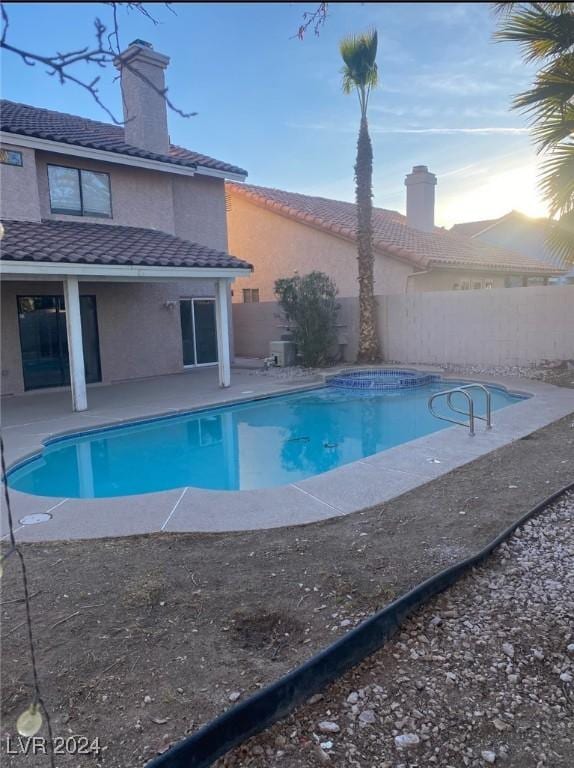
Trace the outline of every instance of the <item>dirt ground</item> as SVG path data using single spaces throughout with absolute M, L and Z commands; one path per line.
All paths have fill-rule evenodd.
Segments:
M 490 764 L 519 768 L 571 768 L 574 764 L 574 613 L 574 492 L 566 493 L 508 539 L 482 567 L 474 568 L 452 587 L 417 610 L 387 644 L 279 722 L 217 761 L 218 768 L 314 768 L 326 764 L 335 768 L 485 768 Z
M 571 416 L 387 503 L 353 515 L 299 527 L 229 534 L 158 534 L 103 540 L 23 545 L 31 584 L 33 614 L 43 695 L 51 713 L 55 736 L 77 734 L 100 741 L 100 756 L 61 755 L 57 766 L 139 767 L 219 713 L 296 666 L 370 614 L 436 571 L 476 551 L 534 504 L 574 479 L 574 425 Z M 16 559 L 11 557 L 5 568 L 2 603 L 2 759 L 7 766 L 49 765 L 46 757 L 25 757 L 17 747 L 15 721 L 30 699 L 30 671 L 25 640 L 24 611 Z M 557 384 L 573 386 L 574 372 L 570 369 Z

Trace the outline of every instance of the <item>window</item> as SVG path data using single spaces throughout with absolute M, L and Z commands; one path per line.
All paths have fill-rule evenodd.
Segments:
M 0 149 L 0 162 L 4 164 L 22 167 L 23 161 L 22 153 L 14 150 L 10 150 Z
M 102 217 L 111 217 L 111 200 L 110 179 L 107 173 L 96 172 L 60 166 L 48 165 L 48 174 L 51 212 L 72 215 Z
M 460 290 L 470 290 L 470 280 L 463 279 L 460 283 Z
M 243 303 L 259 303 L 259 289 L 249 288 L 243 290 Z
M 484 283 L 484 288 L 487 289 L 493 289 L 494 287 L 494 281 L 492 280 L 485 280 Z
M 23 377 L 25 390 L 69 385 L 70 379 L 66 324 L 66 309 L 63 295 L 51 295 L 31 296 L 17 296 Z M 81 330 L 83 343 L 85 376 L 88 383 L 101 381 L 101 372 L 96 301 L 95 295 L 80 295 Z
M 479 290 L 483 288 L 483 284 L 481 280 L 477 281 L 473 281 L 472 286 L 473 289 L 475 290 Z

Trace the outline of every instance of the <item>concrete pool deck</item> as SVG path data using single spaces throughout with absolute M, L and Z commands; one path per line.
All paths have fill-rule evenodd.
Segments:
M 440 373 L 446 381 L 471 380 L 503 386 L 510 391 L 528 393 L 534 397 L 494 412 L 493 429 L 487 432 L 479 421 L 476 436 L 470 437 L 467 430 L 454 426 L 293 484 L 266 489 L 239 491 L 211 491 L 188 487 L 163 492 L 102 499 L 72 499 L 35 496 L 10 490 L 17 539 L 24 541 L 89 538 L 158 532 L 216 532 L 279 527 L 307 523 L 345 514 L 387 501 L 574 412 L 574 391 L 528 379 L 477 376 L 445 375 L 435 367 L 406 365 L 402 367 Z M 170 414 L 300 390 L 323 385 L 323 376 L 283 379 L 247 370 L 233 369 L 232 386 L 224 391 L 216 385 L 216 372 L 208 368 L 189 373 L 89 389 L 89 411 L 73 414 L 68 391 L 47 392 L 7 398 L 2 402 L 7 467 L 42 449 L 42 442 L 53 436 L 160 415 Z M 19 522 L 24 516 L 47 512 L 52 516 L 47 522 L 24 526 Z M 7 536 L 6 513 L 3 498 L 0 536 Z

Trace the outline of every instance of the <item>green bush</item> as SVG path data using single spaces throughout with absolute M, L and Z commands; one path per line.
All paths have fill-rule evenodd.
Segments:
M 316 367 L 324 365 L 329 359 L 337 337 L 336 323 L 339 306 L 335 300 L 338 292 L 334 281 L 322 272 L 315 271 L 303 276 L 277 279 L 273 288 L 289 324 L 293 326 L 293 337 L 305 367 Z

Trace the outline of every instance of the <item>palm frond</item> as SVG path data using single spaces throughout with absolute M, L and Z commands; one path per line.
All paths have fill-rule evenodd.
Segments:
M 514 12 L 518 9 L 522 9 L 529 6 L 537 6 L 549 13 L 557 13 L 571 11 L 574 7 L 574 3 L 570 2 L 547 2 L 531 3 L 509 2 L 494 2 L 492 4 L 494 12 L 500 16 L 507 16 Z
M 376 59 L 378 40 L 377 31 L 373 30 L 359 35 L 351 35 L 343 39 L 340 43 L 340 51 L 344 64 L 342 72 L 343 76 L 343 89 L 347 94 L 352 90 L 353 86 L 363 90 L 377 86 L 378 74 Z
M 532 135 L 538 145 L 538 151 L 541 152 L 553 147 L 564 140 L 574 136 L 574 106 L 570 106 L 565 110 L 557 114 L 548 115 L 538 119 L 533 123 Z
M 566 105 L 574 100 L 574 52 L 561 56 L 553 61 L 546 67 L 539 71 L 531 88 L 527 91 L 517 96 L 513 104 L 513 108 L 526 109 L 539 103 L 547 102 L 558 105 Z
M 495 33 L 495 38 L 499 40 L 518 42 L 522 48 L 525 61 L 539 60 L 560 55 L 569 52 L 574 44 L 574 14 L 570 7 L 572 3 L 552 4 L 545 5 L 560 5 L 559 11 L 554 13 L 545 9 L 541 3 L 530 3 L 527 7 L 522 4 L 506 18 L 499 31 Z
M 542 171 L 540 179 L 540 186 L 543 194 L 549 205 L 551 217 L 557 214 L 563 215 L 574 210 L 574 142 L 568 141 L 556 146 L 549 152 L 542 165 Z
M 559 219 L 552 222 L 547 239 L 547 244 L 551 251 L 562 263 L 565 266 L 574 264 L 574 211 L 570 211 L 562 215 Z

